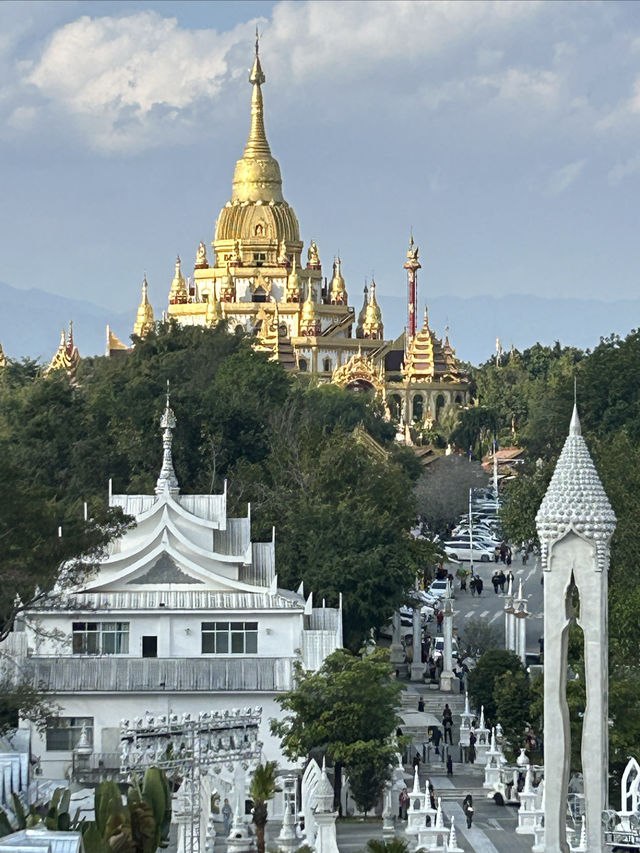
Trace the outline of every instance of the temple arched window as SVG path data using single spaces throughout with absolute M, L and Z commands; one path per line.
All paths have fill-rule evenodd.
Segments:
M 422 420 L 424 413 L 424 397 L 420 394 L 418 394 L 413 397 L 412 404 L 412 414 L 413 420 Z
M 439 394 L 436 399 L 436 420 L 438 420 L 440 414 L 445 406 L 445 398 L 443 394 Z
M 302 372 L 307 372 L 308 368 L 308 363 L 306 359 L 302 357 L 300 357 L 298 361 L 299 370 Z
M 463 400 L 462 394 L 457 394 L 455 398 L 456 405 L 457 404 L 462 406 Z
M 324 358 L 323 363 L 323 371 L 326 372 L 331 372 L 332 370 L 332 363 L 331 359 L 327 357 L 328 358 Z
M 255 227 L 254 232 L 254 236 L 258 236 L 259 237 L 264 236 L 264 226 L 262 223 L 258 223 Z

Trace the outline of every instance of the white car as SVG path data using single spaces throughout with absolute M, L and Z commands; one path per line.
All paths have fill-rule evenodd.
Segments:
M 444 637 L 441 635 L 437 635 L 433 640 L 432 656 L 434 660 L 438 660 L 442 656 L 444 649 Z M 458 655 L 458 645 L 455 636 L 452 640 L 452 655 L 455 659 Z
M 449 585 L 447 578 L 433 581 L 429 588 L 429 592 L 433 595 L 440 599 L 446 597 Z
M 483 546 L 474 542 L 473 551 L 469 542 L 463 542 L 449 541 L 444 543 L 444 550 L 448 557 L 458 561 L 471 561 L 471 559 L 478 562 L 489 562 L 494 556 L 494 549 L 492 548 Z

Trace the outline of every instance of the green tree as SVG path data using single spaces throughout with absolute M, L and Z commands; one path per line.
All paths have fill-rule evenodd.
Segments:
M 523 744 L 525 729 L 526 725 L 531 722 L 531 693 L 528 673 L 521 671 L 513 672 L 509 671 L 497 676 L 494 683 L 493 697 L 495 705 L 496 719 L 501 723 L 506 739 L 511 746 L 512 760 L 517 756 L 519 747 Z
M 297 687 L 277 699 L 285 715 L 283 719 L 270 721 L 271 732 L 279 737 L 284 754 L 292 760 L 308 756 L 316 749 L 324 753 L 337 765 L 335 799 L 339 801 L 339 769 L 344 766 L 358 805 L 365 810 L 375 803 L 388 779 L 398 748 L 395 733 L 399 720 L 397 713 L 402 685 L 394 678 L 387 651 L 379 649 L 372 654 L 359 657 L 340 650 L 330 655 L 316 673 L 304 673 L 299 666 L 296 675 Z
M 506 721 L 497 718 L 497 706 L 495 694 L 496 680 L 505 673 L 513 676 L 519 673 L 524 674 L 525 672 L 519 657 L 510 651 L 499 649 L 492 649 L 484 653 L 479 659 L 476 665 L 470 673 L 468 679 L 469 692 L 473 702 L 476 707 L 484 706 L 485 718 L 490 725 L 500 722 L 503 726 Z
M 466 621 L 460 639 L 460 645 L 461 649 L 465 654 L 474 656 L 481 655 L 490 650 L 501 649 L 504 641 L 502 633 L 499 628 L 493 625 L 486 619 L 479 617 L 472 617 Z
M 257 845 L 257 853 L 265 853 L 265 829 L 268 817 L 268 801 L 280 790 L 276 781 L 277 761 L 268 761 L 263 764 L 259 764 L 254 772 L 250 787 L 250 795 L 253 802 L 253 821 L 256 827 Z

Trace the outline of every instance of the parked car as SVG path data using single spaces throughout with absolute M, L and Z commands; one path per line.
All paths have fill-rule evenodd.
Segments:
M 429 592 L 439 598 L 443 598 L 447 595 L 448 585 L 448 581 L 445 577 L 445 579 L 437 580 L 433 581 L 429 588 Z
M 441 635 L 437 635 L 433 640 L 432 655 L 435 661 L 443 654 L 444 646 L 444 637 Z M 457 658 L 459 649 L 455 636 L 452 640 L 452 652 L 453 658 Z
M 470 542 L 457 542 L 453 539 L 444 543 L 444 550 L 447 556 L 455 560 L 464 561 L 471 561 L 471 559 L 478 562 L 489 562 L 494 557 L 494 549 L 474 542 L 472 551 Z

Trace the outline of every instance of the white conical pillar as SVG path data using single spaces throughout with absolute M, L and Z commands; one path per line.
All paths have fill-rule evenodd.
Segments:
M 616 520 L 582 436 L 575 406 L 569 433 L 536 519 L 544 574 L 544 630 L 545 652 L 544 681 L 544 736 L 545 768 L 544 853 L 568 853 L 566 834 L 566 815 L 570 752 L 569 714 L 566 696 L 567 649 L 569 626 L 573 616 L 571 604 L 574 584 L 580 596 L 579 623 L 584 635 L 586 709 L 583 720 L 581 753 L 584 785 L 587 843 L 588 853 L 603 853 L 604 847 L 600 816 L 607 804 L 608 748 L 608 670 L 607 577 L 609 561 L 609 542 L 615 528 Z
M 421 613 L 418 605 L 413 609 L 413 631 L 412 646 L 413 652 L 410 670 L 410 677 L 412 681 L 422 681 L 425 669 L 425 665 L 422 662 L 422 636 Z
M 447 853 L 465 853 L 457 844 L 457 839 L 454 820 L 454 816 L 451 816 L 450 823 L 450 828 L 447 847 Z

